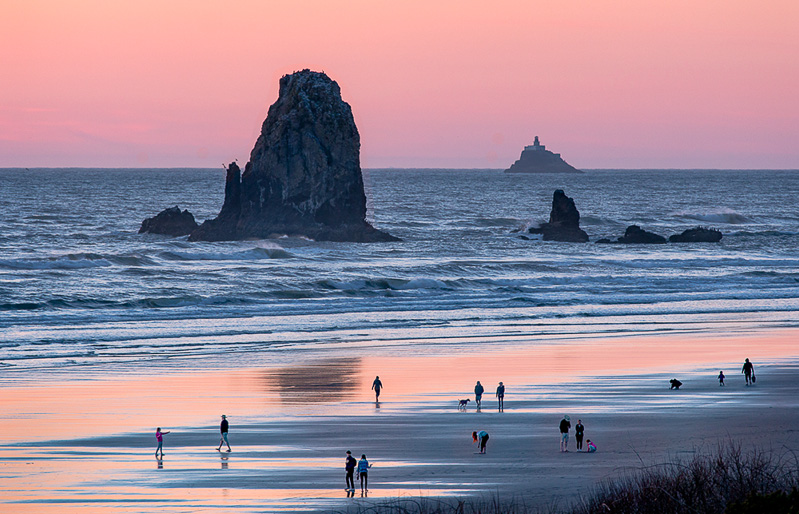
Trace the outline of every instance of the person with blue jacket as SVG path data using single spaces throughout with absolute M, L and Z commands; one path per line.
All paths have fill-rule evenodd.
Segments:
M 368 471 L 371 465 L 367 460 L 365 454 L 363 454 L 358 462 L 358 472 L 360 480 L 361 490 L 368 492 Z

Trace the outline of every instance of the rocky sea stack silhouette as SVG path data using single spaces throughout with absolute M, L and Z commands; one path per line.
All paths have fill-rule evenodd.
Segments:
M 504 172 L 509 173 L 582 173 L 582 171 L 578 170 L 564 161 L 559 153 L 554 153 L 546 149 L 545 145 L 540 144 L 538 136 L 535 137 L 533 145 L 527 145 L 522 152 L 520 158 Z
M 324 74 L 306 69 L 280 78 L 279 98 L 269 109 L 267 117 L 243 172 L 235 162 L 227 167 L 224 205 L 216 219 L 206 221 L 190 235 L 189 241 L 211 241 L 298 236 L 316 240 L 362 242 L 394 241 L 398 239 L 371 226 L 366 220 L 366 199 L 359 157 L 360 139 L 350 106 L 342 100 L 339 85 Z
M 563 190 L 558 189 L 554 191 L 549 223 L 543 223 L 538 227 L 531 228 L 527 231 L 530 233 L 542 234 L 544 240 L 549 241 L 576 242 L 588 242 L 589 238 L 586 232 L 579 228 L 579 223 L 580 215 L 572 198 L 566 196 Z
M 198 225 L 193 215 L 187 210 L 181 211 L 179 207 L 175 206 L 162 211 L 152 218 L 146 218 L 142 223 L 138 233 L 149 233 L 165 235 L 177 237 L 190 234 L 197 229 Z

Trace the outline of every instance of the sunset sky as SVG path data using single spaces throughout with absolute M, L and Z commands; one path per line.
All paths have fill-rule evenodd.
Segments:
M 340 84 L 344 100 L 351 104 L 362 139 L 362 167 L 437 167 L 506 168 L 535 135 L 574 166 L 584 168 L 799 168 L 799 3 L 795 0 L 606 0 L 496 1 L 374 0 L 352 1 L 3 0 L 0 4 L 0 166 L 217 167 L 236 158 L 246 162 L 269 105 L 276 100 L 279 76 L 305 67 L 325 72 Z

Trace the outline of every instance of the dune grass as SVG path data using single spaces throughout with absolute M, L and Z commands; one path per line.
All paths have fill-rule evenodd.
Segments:
M 352 514 L 650 514 L 799 514 L 799 459 L 793 451 L 764 451 L 755 449 L 744 451 L 740 444 L 726 443 L 714 451 L 699 451 L 689 459 L 675 459 L 669 463 L 654 465 L 643 465 L 630 472 L 599 484 L 585 496 L 566 509 L 553 506 L 531 506 L 518 499 L 503 499 L 499 495 L 473 499 L 402 498 L 371 504 L 363 501 L 342 513 Z

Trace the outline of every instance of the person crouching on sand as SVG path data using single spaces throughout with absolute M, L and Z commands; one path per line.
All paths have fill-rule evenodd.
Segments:
M 569 429 L 571 428 L 570 419 L 568 415 L 564 415 L 564 416 L 559 425 L 559 429 L 561 434 L 561 438 L 560 447 L 561 452 L 568 452 L 567 448 L 568 442 L 568 437 Z
M 719 374 L 718 377 L 719 385 L 722 386 L 724 386 L 724 382 L 725 376 L 722 370 Z
M 595 445 L 591 440 L 587 440 L 587 452 L 590 453 L 596 452 L 597 449 Z
M 159 450 L 163 458 L 163 435 L 171 433 L 168 431 L 162 432 L 160 427 L 157 427 L 156 431 L 157 447 L 155 454 L 155 457 L 158 458 Z
M 486 452 L 486 448 L 487 442 L 489 438 L 489 434 L 483 430 L 479 432 L 472 432 L 473 442 L 478 443 L 479 453 L 484 455 Z

